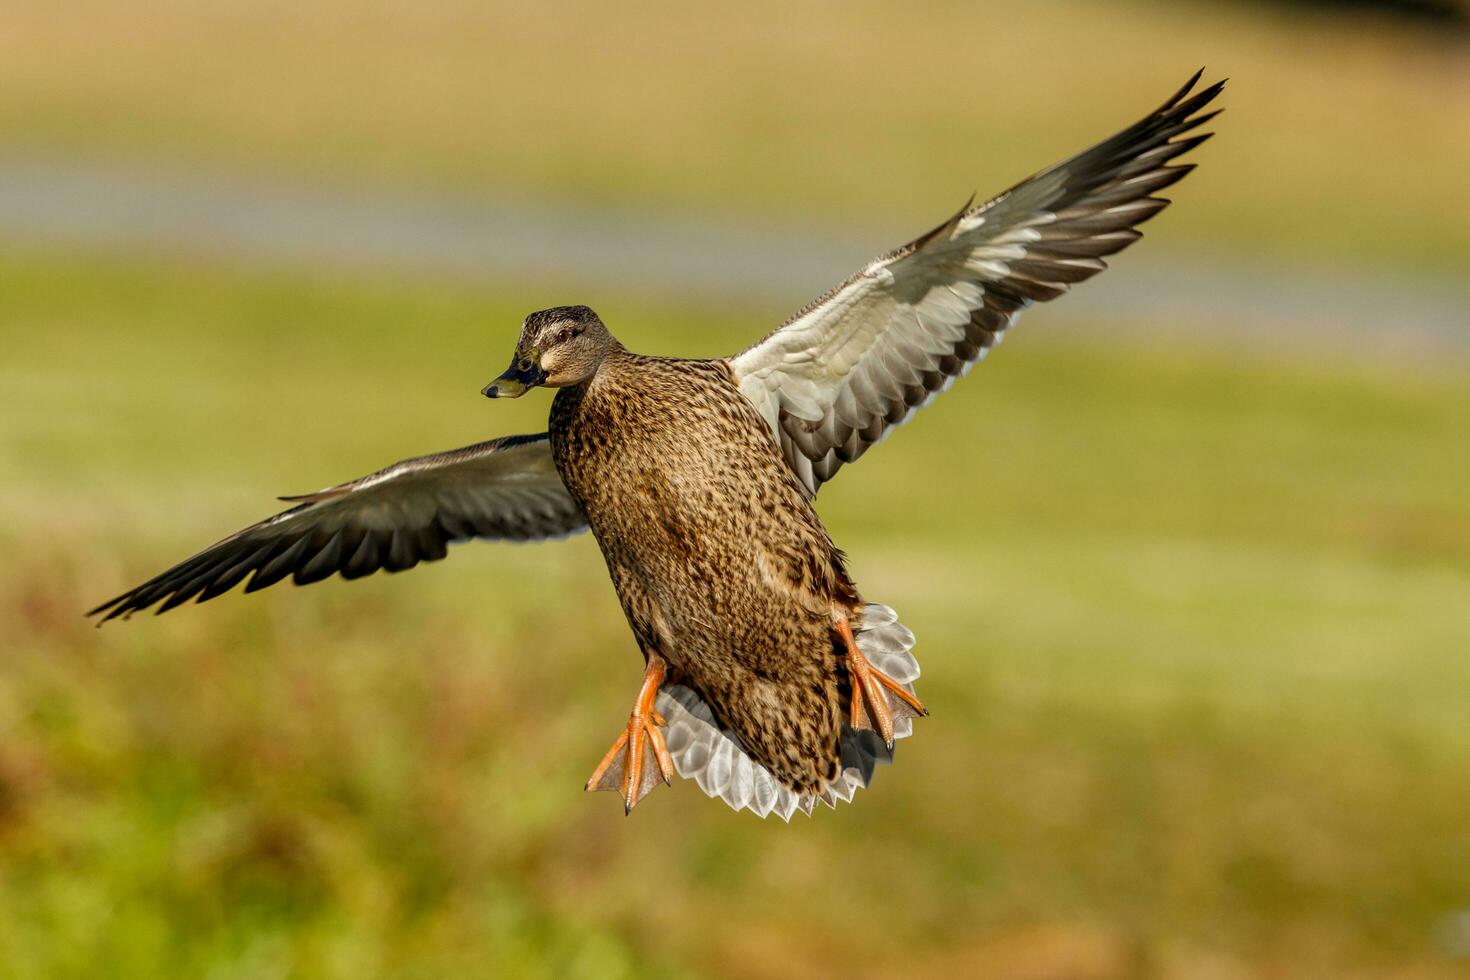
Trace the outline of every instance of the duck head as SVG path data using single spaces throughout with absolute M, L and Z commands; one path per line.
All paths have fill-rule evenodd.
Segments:
M 564 387 L 582 383 L 595 376 L 612 343 L 611 335 L 596 313 L 586 306 L 564 306 L 532 313 L 525 319 L 511 367 L 482 390 L 487 397 L 517 397 L 535 386 Z

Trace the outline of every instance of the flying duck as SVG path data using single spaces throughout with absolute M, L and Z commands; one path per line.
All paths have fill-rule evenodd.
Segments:
M 914 688 L 913 635 L 887 606 L 865 601 L 812 503 L 821 487 L 970 370 L 1032 302 L 1050 300 L 1106 268 L 1104 258 L 1137 241 L 1141 224 L 1170 203 L 1156 195 L 1193 169 L 1175 160 L 1211 136 L 1198 131 L 1224 81 L 1195 92 L 1199 72 L 1159 108 L 1110 138 L 979 205 L 969 204 L 932 230 L 874 260 L 739 355 L 709 360 L 654 357 L 628 351 L 587 306 L 561 306 L 525 317 L 510 368 L 482 390 L 490 398 L 517 397 L 536 387 L 555 388 L 547 433 L 500 438 L 448 452 L 405 460 L 363 478 L 288 500 L 295 506 L 226 538 L 90 612 L 103 622 L 161 603 L 158 612 L 221 595 L 248 578 L 247 593 L 291 577 L 296 584 L 404 570 L 445 556 L 448 544 L 473 539 L 538 541 L 592 530 L 645 663 L 642 681 L 627 722 L 586 785 L 617 792 L 628 812 L 656 786 L 682 775 L 735 808 L 782 816 L 850 799 L 926 711 Z

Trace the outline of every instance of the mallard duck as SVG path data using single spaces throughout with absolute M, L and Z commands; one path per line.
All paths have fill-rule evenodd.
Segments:
M 1170 203 L 1156 194 L 1193 169 L 1174 161 L 1209 137 L 1198 132 L 1223 81 L 1195 93 L 1199 73 L 1155 111 L 1112 137 L 985 202 L 967 205 L 929 232 L 873 261 L 740 354 L 708 361 L 631 353 L 588 306 L 563 306 L 531 313 L 522 324 L 511 366 L 482 391 L 491 398 L 517 397 L 537 387 L 555 388 L 548 433 L 504 438 L 404 461 L 358 480 L 287 500 L 296 506 L 225 539 L 92 611 L 104 621 L 161 603 L 158 612 L 220 595 L 246 579 L 251 592 L 287 577 L 302 585 L 338 573 L 348 579 L 445 557 L 447 544 L 473 538 L 534 541 L 592 529 L 644 661 L 644 675 L 627 722 L 588 782 L 587 789 L 615 791 L 628 812 L 656 786 L 682 774 L 735 808 L 789 818 L 795 810 L 850 799 L 926 711 L 912 684 L 919 674 L 911 634 L 886 606 L 866 602 L 812 504 L 820 488 L 978 363 L 1030 303 L 1054 298 L 1106 268 L 1104 258 L 1137 241 L 1141 224 Z

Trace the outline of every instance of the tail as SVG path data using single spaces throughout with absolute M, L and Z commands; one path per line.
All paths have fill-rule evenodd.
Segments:
M 748 809 L 762 818 L 774 813 L 787 821 L 798 809 L 809 815 L 819 801 L 835 808 L 837 801 L 851 802 L 856 791 L 869 785 L 877 765 L 891 763 L 893 755 L 874 731 L 843 727 L 841 742 L 842 772 L 818 794 L 799 794 L 778 782 L 770 772 L 749 757 L 735 734 L 718 726 L 711 710 L 697 692 L 683 685 L 669 684 L 660 691 L 655 705 L 667 721 L 664 735 L 678 775 L 695 781 L 707 795 L 724 800 L 734 810 Z M 864 606 L 859 629 L 855 636 L 859 648 L 873 666 L 903 684 L 911 692 L 921 670 L 912 653 L 914 634 L 897 621 L 896 613 L 889 607 L 871 603 Z M 912 734 L 912 717 L 895 717 L 894 739 L 905 738 Z

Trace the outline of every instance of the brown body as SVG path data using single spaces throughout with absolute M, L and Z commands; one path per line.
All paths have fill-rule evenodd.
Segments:
M 874 260 L 741 354 L 715 361 L 650 358 L 627 353 L 588 306 L 559 306 L 526 316 L 511 367 L 482 390 L 489 397 L 516 397 L 542 385 L 558 389 L 548 434 L 501 439 L 401 462 L 361 479 L 290 500 L 298 505 L 229 537 L 93 610 L 106 618 L 218 596 L 250 576 L 247 592 L 292 576 L 297 584 L 406 568 L 445 556 L 447 543 L 476 537 L 526 540 L 594 530 L 647 665 L 628 723 L 589 779 L 587 789 L 617 790 L 629 810 L 659 783 L 680 774 L 735 808 L 783 815 L 849 799 L 926 711 L 914 690 L 913 636 L 884 605 L 863 605 L 810 501 L 821 486 L 966 372 L 1031 303 L 1053 299 L 1108 267 L 1105 260 L 1141 237 L 1138 227 L 1169 205 L 1159 194 L 1193 169 L 1177 160 L 1210 136 L 1197 130 L 1220 110 L 1206 111 L 1224 82 L 1195 91 L 1199 72 L 1159 108 L 1100 143 L 977 205 L 971 203 L 926 234 Z
M 841 557 L 786 462 L 769 427 L 735 384 L 727 362 L 653 358 L 630 354 L 614 343 L 594 379 L 558 391 L 551 414 L 550 433 L 555 465 L 596 535 L 631 628 L 646 656 L 656 654 L 666 660 L 673 676 L 701 692 L 721 722 L 738 735 L 749 754 L 797 791 L 817 791 L 837 775 L 847 680 L 833 632 L 834 612 L 856 618 L 860 604 Z

